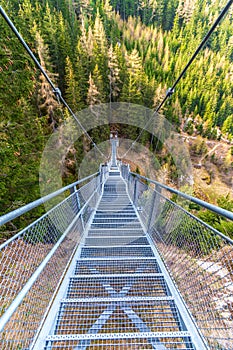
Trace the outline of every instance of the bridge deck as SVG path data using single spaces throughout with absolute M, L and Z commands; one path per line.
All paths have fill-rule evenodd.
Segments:
M 119 173 L 116 171 L 111 173 L 104 187 L 104 192 L 92 222 L 75 256 L 44 325 L 35 348 L 47 350 L 56 349 L 155 349 L 159 350 L 172 349 L 198 349 L 205 348 L 197 342 L 198 337 L 189 326 L 188 316 L 184 310 L 182 301 L 178 300 L 176 290 L 155 248 L 143 228 L 136 211 L 128 196 L 125 184 Z

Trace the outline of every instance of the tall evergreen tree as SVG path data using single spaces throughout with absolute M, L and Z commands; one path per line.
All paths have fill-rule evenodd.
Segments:
M 74 111 L 77 111 L 85 107 L 84 106 L 84 105 L 81 98 L 79 83 L 76 79 L 74 69 L 71 61 L 69 57 L 67 55 L 66 62 L 66 99 L 68 103 Z
M 109 96 L 111 101 L 116 101 L 119 95 L 121 86 L 120 74 L 120 70 L 118 62 L 116 53 L 114 51 L 112 44 L 111 44 L 109 49 L 108 52 L 108 64 L 109 72 L 108 76 L 110 88 L 110 94 Z
M 50 126 L 54 131 L 57 127 L 61 116 L 60 111 L 60 107 L 58 102 L 50 85 L 42 73 L 40 76 L 40 83 L 38 89 L 38 106 L 41 113 L 47 115 L 48 121 Z M 44 41 L 39 32 L 37 30 L 36 37 L 37 50 L 40 61 L 42 67 L 50 76 L 54 81 L 55 75 L 49 72 L 46 66 L 46 60 L 49 65 L 49 60 L 48 49 L 44 42 Z
M 123 85 L 121 97 L 121 101 L 124 101 L 134 103 L 142 103 L 142 76 L 143 72 L 141 60 L 136 49 L 134 49 L 131 53 L 131 54 L 126 53 L 126 57 L 127 75 Z
M 92 77 L 91 73 L 90 72 L 89 79 L 89 86 L 87 96 L 87 104 L 92 107 L 93 106 L 100 103 L 101 102 L 101 98 L 100 93 L 97 88 Z

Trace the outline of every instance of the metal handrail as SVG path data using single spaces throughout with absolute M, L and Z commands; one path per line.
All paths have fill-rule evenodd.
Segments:
M 153 180 L 133 172 L 129 173 L 137 177 L 145 180 L 156 185 L 160 186 L 160 187 L 165 189 L 174 194 L 176 194 L 183 198 L 188 200 L 201 206 L 209 210 L 230 220 L 233 220 L 233 213 L 229 211 L 199 199 L 177 190 L 165 185 L 160 183 L 160 182 Z
M 0 226 L 1 226 L 10 221 L 26 213 L 44 203 L 61 194 L 67 190 L 88 180 L 100 174 L 97 172 L 95 173 L 64 187 L 41 198 L 29 203 L 24 206 L 17 209 L 0 217 Z

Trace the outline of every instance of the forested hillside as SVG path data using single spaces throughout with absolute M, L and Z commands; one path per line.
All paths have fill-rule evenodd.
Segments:
M 88 106 L 104 102 L 129 102 L 153 108 L 161 101 L 166 91 L 170 87 L 225 4 L 222 0 L 209 1 L 205 0 L 102 0 L 97 1 L 87 0 L 3 0 L 2 5 L 51 78 L 60 89 L 63 95 L 74 111 L 78 111 Z M 47 83 L 5 23 L 1 17 L 0 22 L 1 35 L 0 40 L 0 116 L 0 146 L 1 168 L 0 172 L 1 214 L 39 197 L 38 170 L 41 154 L 49 137 L 63 121 L 66 113 L 56 99 Z M 168 120 L 172 122 L 178 130 L 194 136 L 200 135 L 211 140 L 233 139 L 233 7 L 230 12 L 179 85 L 172 97 L 162 111 Z M 77 165 L 82 159 L 84 153 L 82 140 L 80 140 L 73 155 L 76 165 L 69 166 L 68 161 L 64 177 L 64 182 L 69 182 L 76 178 Z M 119 129 L 122 138 L 127 131 L 128 137 L 134 139 L 139 131 L 132 127 Z M 93 131 L 92 135 L 96 143 L 109 138 L 109 134 Z M 156 140 L 151 140 L 150 133 L 145 133 L 141 141 L 145 144 L 150 141 L 151 150 L 155 149 Z

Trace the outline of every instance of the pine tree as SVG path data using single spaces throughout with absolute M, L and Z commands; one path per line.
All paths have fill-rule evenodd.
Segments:
M 21 34 L 21 35 L 29 37 L 30 35 L 30 28 L 32 28 L 36 17 L 35 11 L 33 6 L 30 0 L 23 0 L 19 7 L 18 17 L 17 21 L 20 22 Z M 38 5 L 37 10 L 39 10 L 39 6 Z
M 38 90 L 38 105 L 39 109 L 42 114 L 46 114 L 51 128 L 54 130 L 57 128 L 60 117 L 60 107 L 58 102 L 54 94 L 50 85 L 42 73 L 40 76 L 40 82 Z M 49 61 L 48 49 L 44 42 L 38 30 L 36 34 L 36 38 L 37 50 L 38 54 L 42 68 L 54 79 L 55 75 L 48 72 L 46 65 Z
M 232 136 L 233 138 L 233 115 L 229 115 L 226 119 L 223 124 L 222 130 L 224 134 L 228 134 Z
M 120 79 L 120 71 L 116 53 L 114 52 L 112 44 L 111 44 L 109 49 L 108 52 L 108 64 L 109 72 L 108 76 L 110 88 L 110 100 L 114 102 L 116 101 L 119 95 L 120 91 L 121 83 L 122 83 Z
M 92 77 L 91 73 L 90 72 L 89 79 L 89 86 L 87 96 L 87 104 L 92 107 L 93 106 L 100 103 L 101 101 L 101 97 L 99 92 L 96 86 Z
M 99 11 L 97 8 L 97 12 L 94 25 L 93 31 L 94 43 L 93 54 L 93 58 L 94 61 L 98 66 L 104 82 L 106 91 L 108 89 L 107 80 L 107 66 L 108 68 L 107 61 L 107 42 L 106 38 L 105 31 L 102 20 L 101 20 Z
M 81 98 L 79 84 L 75 77 L 74 69 L 71 61 L 69 57 L 67 55 L 66 62 L 66 99 L 68 103 L 74 111 L 77 111 L 85 107 L 84 106 L 84 105 Z
M 91 16 L 91 15 L 93 11 L 93 6 L 91 4 L 90 0 L 78 0 L 80 1 L 75 1 L 73 2 L 77 15 L 83 15 L 81 16 L 87 17 Z
M 123 85 L 121 99 L 121 101 L 124 101 L 134 103 L 142 103 L 142 83 L 141 85 L 143 72 L 141 61 L 141 60 L 136 49 L 134 49 L 131 53 L 131 54 L 126 53 L 126 57 L 127 75 Z
M 84 25 L 84 22 L 82 22 L 81 27 L 81 34 L 80 38 L 76 47 L 76 57 L 75 68 L 76 80 L 78 81 L 80 88 L 80 93 L 83 103 L 87 104 L 86 103 L 86 98 L 88 89 L 88 85 L 89 75 L 92 70 L 92 61 L 91 63 L 92 55 L 92 39 L 89 38 Z M 90 29 L 89 32 L 90 34 Z
M 96 64 L 92 75 L 93 81 L 99 93 L 99 100 L 102 102 L 106 102 L 106 91 L 104 87 L 103 77 L 102 77 L 101 73 L 97 64 Z M 90 80 L 89 83 L 90 85 Z
M 191 19 L 195 9 L 195 6 L 196 0 L 179 0 L 179 5 L 177 11 L 179 17 L 183 19 L 185 23 L 188 23 Z

